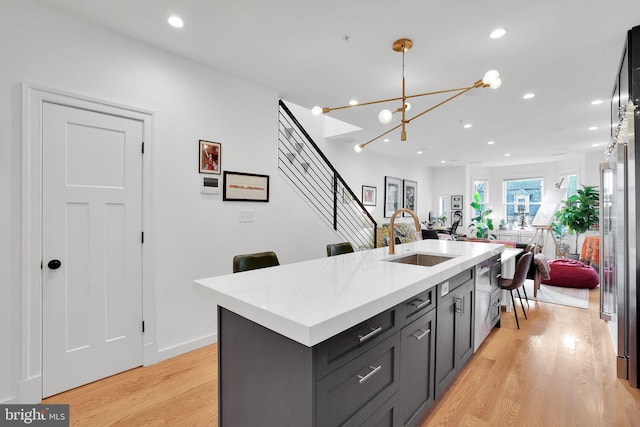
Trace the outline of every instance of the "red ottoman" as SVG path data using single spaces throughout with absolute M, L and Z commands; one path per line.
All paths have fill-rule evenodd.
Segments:
M 550 279 L 546 280 L 541 280 L 541 283 L 555 286 L 579 288 L 587 288 L 591 289 L 597 287 L 599 283 L 599 277 L 598 273 L 594 268 L 576 260 L 564 259 L 549 260 L 550 272 Z

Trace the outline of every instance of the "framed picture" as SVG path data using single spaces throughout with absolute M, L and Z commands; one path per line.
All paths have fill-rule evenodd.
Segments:
M 223 193 L 223 201 L 246 201 L 269 202 L 269 175 L 264 175 L 225 171 L 223 176 L 224 180 Z
M 398 178 L 387 176 L 385 176 L 384 206 L 384 217 L 391 217 L 394 212 L 401 207 L 402 199 L 402 180 Z
M 417 182 L 409 180 L 403 180 L 403 207 L 412 211 L 417 212 Z M 403 213 L 403 216 L 408 216 L 408 214 Z
M 369 186 L 363 185 L 362 188 L 362 204 L 365 206 L 376 206 L 377 202 L 377 188 L 373 186 Z
M 451 198 L 451 210 L 453 211 L 458 210 L 462 210 L 463 208 L 463 196 L 461 195 L 452 195 Z
M 221 144 L 216 142 L 201 140 L 199 142 L 199 173 L 220 174 L 221 172 Z

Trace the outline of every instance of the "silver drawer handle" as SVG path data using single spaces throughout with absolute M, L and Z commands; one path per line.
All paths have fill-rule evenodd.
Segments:
M 358 380 L 360 384 L 364 383 L 366 381 L 372 376 L 379 371 L 382 367 L 381 365 L 376 366 L 378 367 L 370 366 L 368 367 L 373 370 L 370 371 L 370 372 L 363 376 L 361 375 L 357 375 Z
M 358 335 L 358 337 L 360 341 L 360 343 L 364 342 L 381 332 L 383 328 L 380 326 L 381 327 L 374 328 L 370 328 L 371 332 L 363 336 L 364 335 Z
M 430 333 L 430 329 L 426 330 L 420 329 L 419 331 L 422 333 L 418 334 L 418 332 L 416 332 L 411 336 L 415 337 L 418 341 L 420 340 L 425 336 Z
M 499 278 L 497 279 L 501 278 L 501 274 L 498 274 L 494 277 L 497 278 Z
M 410 304 L 414 306 L 417 309 L 419 309 L 431 303 L 431 301 L 430 299 L 424 300 L 420 299 L 416 299 L 416 300 L 410 302 Z

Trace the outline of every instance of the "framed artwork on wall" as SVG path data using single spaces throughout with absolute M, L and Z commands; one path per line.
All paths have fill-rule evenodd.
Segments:
M 369 186 L 363 185 L 362 188 L 362 202 L 364 206 L 376 206 L 377 202 L 377 188 L 373 186 Z
M 461 195 L 452 195 L 451 198 L 451 210 L 453 211 L 458 210 L 462 210 L 463 208 L 463 196 Z
M 246 201 L 269 202 L 269 176 L 256 174 L 225 171 L 223 176 L 224 180 L 223 193 L 223 201 Z
M 389 176 L 385 176 L 384 206 L 384 217 L 391 217 L 394 212 L 401 207 L 402 199 L 402 181 L 401 179 Z
M 199 173 L 217 174 L 221 174 L 221 144 L 216 142 L 201 140 L 199 140 Z
M 412 211 L 417 212 L 417 182 L 409 180 L 403 180 L 403 207 Z M 403 216 L 409 216 L 409 214 L 403 213 Z

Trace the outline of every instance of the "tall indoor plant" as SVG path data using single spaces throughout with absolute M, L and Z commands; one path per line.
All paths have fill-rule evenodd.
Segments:
M 578 239 L 580 234 L 583 234 L 599 222 L 599 214 L 598 210 L 599 204 L 599 192 L 597 186 L 588 186 L 582 185 L 582 188 L 577 190 L 577 194 L 568 197 L 561 209 L 555 213 L 555 217 L 558 222 L 567 228 L 569 234 L 576 234 L 576 242 L 575 251 L 578 252 Z
M 492 209 L 487 209 L 483 210 L 481 204 L 482 200 L 479 192 L 474 192 L 474 200 L 470 205 L 477 215 L 472 218 L 469 227 L 475 233 L 475 237 L 481 239 L 496 239 L 496 235 L 492 233 L 494 227 L 492 219 L 488 216 L 492 214 Z

